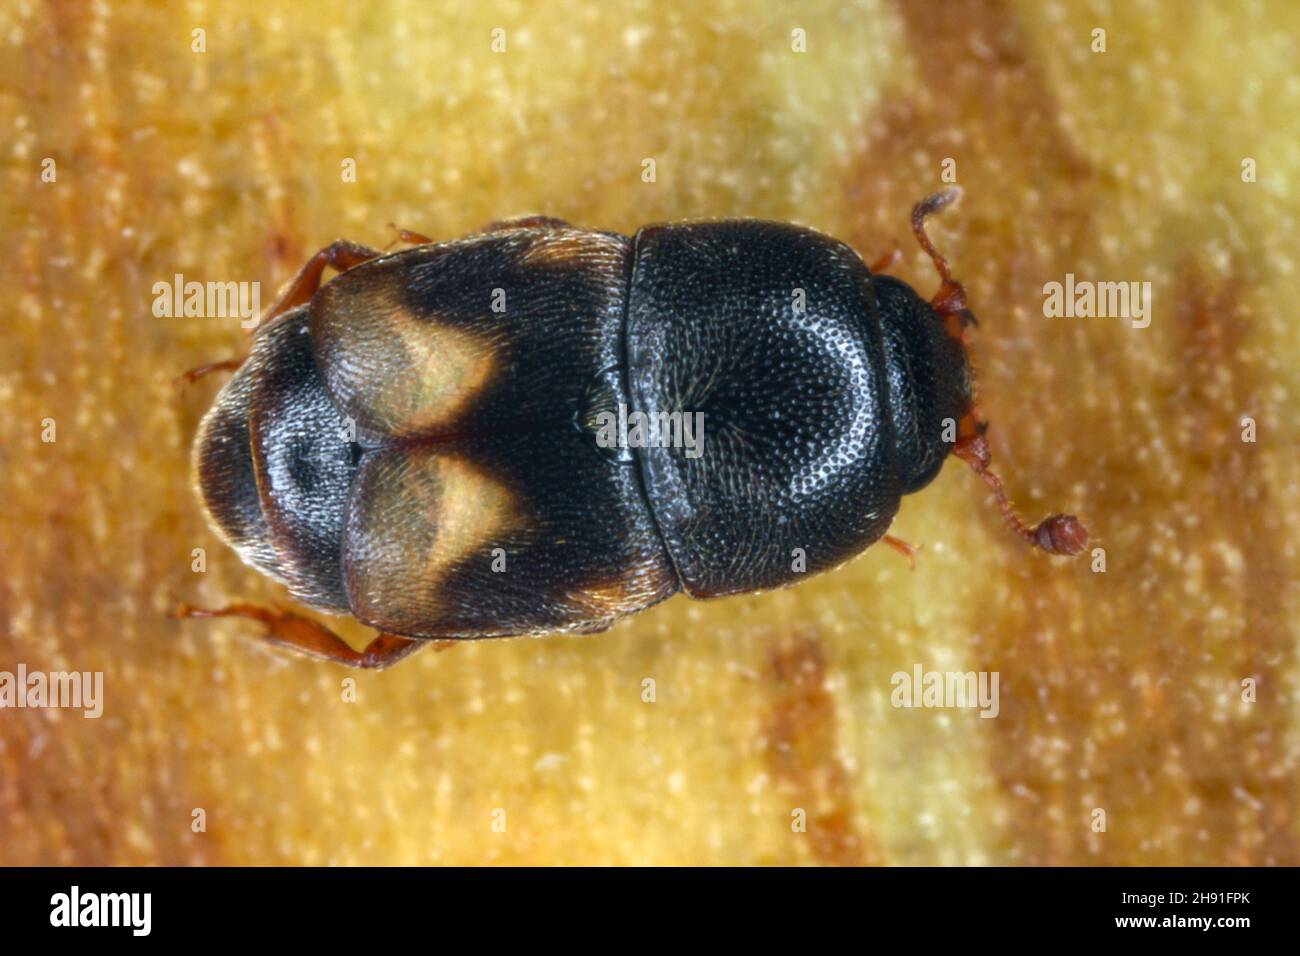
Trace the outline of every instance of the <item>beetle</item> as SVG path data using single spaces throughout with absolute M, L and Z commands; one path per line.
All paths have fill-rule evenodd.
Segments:
M 925 220 L 961 195 L 951 188 L 915 205 L 912 231 L 940 274 L 940 290 L 929 301 L 837 240 L 798 225 L 756 220 L 678 222 L 644 227 L 633 236 L 579 229 L 547 216 L 510 220 L 449 243 L 398 230 L 412 247 L 389 255 L 343 240 L 315 254 L 258 326 L 248 360 L 205 366 L 184 376 L 189 381 L 217 368 L 238 368 L 200 424 L 192 456 L 199 494 L 213 529 L 251 566 L 283 583 L 299 602 L 323 612 L 351 615 L 381 633 L 359 652 L 312 618 L 244 603 L 211 610 L 180 604 L 179 617 L 243 616 L 261 622 L 270 641 L 339 663 L 380 669 L 427 643 L 563 631 L 594 632 L 681 591 L 700 599 L 773 588 L 842 564 L 879 539 L 909 551 L 886 533 L 902 496 L 924 488 L 953 453 L 985 479 L 1011 529 L 1042 551 L 1072 556 L 1084 550 L 1088 534 L 1075 516 L 1056 514 L 1030 528 L 1016 516 L 991 465 L 984 421 L 974 399 L 967 335 L 975 323 L 962 288 L 926 233 Z M 603 436 L 615 410 L 655 424 L 702 414 L 702 447 Z M 342 273 L 322 286 L 326 266 Z

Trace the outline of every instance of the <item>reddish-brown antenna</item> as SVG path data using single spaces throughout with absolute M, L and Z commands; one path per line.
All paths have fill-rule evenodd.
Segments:
M 991 450 L 985 435 L 988 426 L 977 404 L 973 403 L 971 409 L 958 425 L 958 435 L 952 453 L 965 461 L 993 491 L 999 510 L 1008 526 L 1017 534 L 1033 545 L 1049 553 L 1061 555 L 1077 555 L 1087 547 L 1089 533 L 1076 516 L 1054 513 L 1032 527 L 1022 521 L 1009 501 L 1000 478 L 990 468 Z M 914 207 L 912 218 L 913 230 L 921 247 L 930 256 L 941 279 L 941 286 L 929 304 L 943 320 L 948 333 L 965 345 L 965 329 L 975 322 L 967 308 L 965 290 L 952 276 L 947 259 L 938 252 L 925 230 L 925 219 L 957 202 L 962 196 L 961 188 L 953 187 L 926 197 Z

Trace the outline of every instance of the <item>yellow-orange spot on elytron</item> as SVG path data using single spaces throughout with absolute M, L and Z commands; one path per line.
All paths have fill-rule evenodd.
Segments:
M 430 593 L 452 568 L 465 559 L 483 551 L 484 562 L 490 561 L 490 549 L 519 522 L 514 497 L 507 487 L 467 461 L 429 450 L 421 454 L 429 456 L 423 464 L 413 462 L 404 476 L 402 494 L 428 526 L 430 537 L 422 571 L 423 580 Z
M 665 568 L 652 568 L 647 570 L 637 569 L 637 573 L 609 579 L 589 586 L 580 591 L 569 595 L 570 599 L 589 613 L 594 618 L 610 618 L 637 610 L 663 597 L 670 589 L 669 574 Z
M 404 309 L 392 308 L 391 328 L 397 334 L 406 368 L 396 372 L 392 387 L 379 394 L 380 410 L 398 434 L 414 434 L 452 423 L 456 417 L 489 383 L 497 364 L 496 350 L 483 336 L 442 324 L 437 317 L 419 317 Z

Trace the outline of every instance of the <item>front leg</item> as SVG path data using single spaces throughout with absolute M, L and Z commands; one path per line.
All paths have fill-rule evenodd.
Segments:
M 280 299 L 262 319 L 254 329 L 254 335 L 265 326 L 279 316 L 290 310 L 308 302 L 321 286 L 324 270 L 328 266 L 340 272 L 344 272 L 360 264 L 383 255 L 380 251 L 348 240 L 337 240 L 312 256 L 302 268 Z
M 253 335 L 280 315 L 309 301 L 321 285 L 325 267 L 330 266 L 341 272 L 381 255 L 380 251 L 346 240 L 338 240 L 315 254 L 303 267 L 278 302 L 266 313 L 252 330 Z M 179 387 L 188 385 L 214 372 L 237 370 L 246 360 L 242 358 L 212 362 L 187 370 L 173 379 L 173 385 Z
M 226 371 L 237 371 L 243 364 L 246 358 L 240 358 L 208 363 L 185 371 L 174 378 L 172 384 L 178 388 L 189 385 L 202 378 L 215 372 Z

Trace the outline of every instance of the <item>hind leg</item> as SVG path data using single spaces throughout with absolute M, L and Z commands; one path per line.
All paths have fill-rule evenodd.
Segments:
M 298 614 L 245 603 L 236 603 L 217 609 L 204 609 L 180 603 L 173 613 L 175 617 L 193 619 L 224 617 L 243 617 L 260 623 L 264 629 L 263 639 L 273 644 L 319 659 L 357 668 L 381 670 L 403 659 L 426 645 L 431 645 L 440 650 L 452 646 L 455 641 L 430 641 L 380 633 L 360 652 L 353 648 L 321 623 Z

